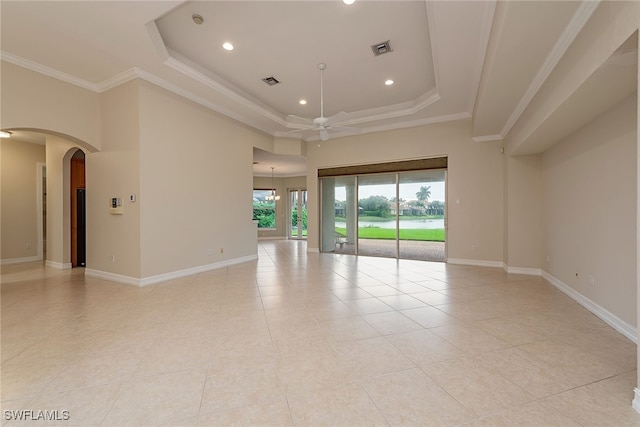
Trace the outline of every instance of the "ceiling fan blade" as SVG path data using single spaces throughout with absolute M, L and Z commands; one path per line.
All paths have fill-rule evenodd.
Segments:
M 318 128 L 315 125 L 311 124 L 289 124 L 288 123 L 287 128 L 293 129 L 295 130 L 291 132 L 299 131 L 308 130 L 314 130 Z
M 287 131 L 289 132 L 284 132 L 284 134 L 291 134 L 304 132 L 308 130 L 309 129 L 294 129 L 296 130 Z
M 363 129 L 353 127 L 339 126 L 332 126 L 329 128 L 333 131 L 351 133 L 361 133 Z
M 313 126 L 314 124 L 312 119 L 307 118 L 294 115 L 287 115 L 286 120 L 288 123 L 293 124 L 300 124 Z
M 339 122 L 346 119 L 349 115 L 349 114 L 343 111 L 342 111 L 328 118 L 327 123 L 330 124 L 338 123 Z
M 329 138 L 329 134 L 327 130 L 323 128 L 321 128 L 320 131 L 320 137 L 322 141 L 327 141 Z

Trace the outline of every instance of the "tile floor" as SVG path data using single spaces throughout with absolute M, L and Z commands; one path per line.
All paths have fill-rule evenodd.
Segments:
M 38 426 L 229 425 L 311 426 L 398 425 L 435 426 L 639 426 L 640 416 L 630 408 L 636 379 L 636 346 L 540 278 L 510 275 L 499 269 L 340 255 L 306 253 L 305 241 L 270 241 L 259 244 L 259 260 L 139 289 L 83 276 L 82 270 L 56 271 L 34 263 L 2 267 L 2 426 L 29 424 L 7 419 L 12 410 L 68 411 L 69 421 L 30 423 Z

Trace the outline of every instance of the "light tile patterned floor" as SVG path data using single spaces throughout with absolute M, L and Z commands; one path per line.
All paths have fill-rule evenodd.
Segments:
M 539 277 L 507 275 L 503 270 L 416 261 L 306 253 L 305 241 L 269 241 L 260 243 L 259 260 L 140 289 L 84 276 L 82 270 L 62 271 L 46 269 L 38 263 L 2 267 L 2 426 L 26 424 L 8 419 L 6 410 L 69 411 L 69 421 L 30 423 L 39 426 L 239 425 L 302 426 L 406 425 L 427 426 L 639 426 L 640 416 L 630 408 L 636 379 L 636 346 Z

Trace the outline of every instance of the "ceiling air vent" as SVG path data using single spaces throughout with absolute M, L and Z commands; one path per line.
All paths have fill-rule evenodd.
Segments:
M 271 76 L 269 77 L 264 78 L 261 80 L 270 86 L 273 86 L 279 83 L 280 83 L 275 77 Z
M 371 48 L 375 57 L 389 52 L 392 52 L 393 50 L 390 45 L 390 40 L 388 40 L 383 42 L 372 45 Z

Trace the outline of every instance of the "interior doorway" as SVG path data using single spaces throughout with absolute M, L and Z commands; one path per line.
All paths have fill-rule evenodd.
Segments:
M 72 267 L 86 267 L 86 202 L 85 155 L 83 151 L 78 149 L 70 160 L 70 201 L 71 237 L 70 241 L 71 245 L 71 263 Z
M 307 239 L 307 189 L 288 189 L 288 238 L 293 239 Z

